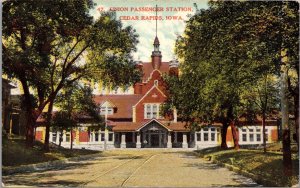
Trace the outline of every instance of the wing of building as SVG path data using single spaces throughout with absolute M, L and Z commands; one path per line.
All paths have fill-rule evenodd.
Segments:
M 62 137 L 62 146 L 70 147 L 70 138 L 74 139 L 73 148 L 99 149 L 108 148 L 199 148 L 205 148 L 220 145 L 221 141 L 221 124 L 217 123 L 200 128 L 196 131 L 192 131 L 185 122 L 177 121 L 176 109 L 171 117 L 165 117 L 160 114 L 160 108 L 167 98 L 165 91 L 165 85 L 162 78 L 163 74 L 173 74 L 178 75 L 178 62 L 174 60 L 167 62 L 162 61 L 162 55 L 159 49 L 159 39 L 155 36 L 154 45 L 154 49 L 151 56 L 151 62 L 137 62 L 137 68 L 141 69 L 143 73 L 142 82 L 136 83 L 133 87 L 133 94 L 120 95 L 116 94 L 102 95 L 95 95 L 95 102 L 101 107 L 100 113 L 107 118 L 107 129 L 98 129 L 91 125 L 89 121 L 83 119 L 80 127 L 71 133 L 64 131 Z M 239 128 L 240 144 L 262 144 L 262 129 L 259 122 L 250 126 L 245 125 Z M 276 141 L 278 137 L 277 124 L 276 120 L 268 122 L 267 128 L 268 142 Z M 44 136 L 45 128 L 41 125 L 36 132 L 36 139 L 43 140 Z M 51 132 L 50 137 L 50 141 L 57 144 L 59 143 L 59 132 Z M 227 141 L 229 146 L 233 146 L 231 131 L 228 129 Z

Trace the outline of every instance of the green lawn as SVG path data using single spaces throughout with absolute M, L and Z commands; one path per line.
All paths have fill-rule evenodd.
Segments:
M 299 159 L 297 154 L 293 154 L 293 177 L 288 177 L 284 176 L 283 172 L 282 157 L 282 153 L 276 152 L 268 152 L 265 154 L 260 150 L 251 150 L 241 149 L 237 151 L 232 149 L 226 150 L 222 150 L 218 148 L 212 149 L 206 149 L 199 152 L 200 156 L 205 157 L 211 157 L 211 156 L 215 159 L 220 162 L 229 164 L 239 168 L 245 171 L 256 175 L 272 183 L 263 186 L 291 186 L 297 184 L 299 180 L 298 176 L 299 174 Z
M 30 164 L 38 163 L 56 160 L 63 159 L 71 157 L 75 157 L 83 155 L 102 153 L 99 151 L 84 150 L 76 149 L 70 150 L 70 149 L 50 147 L 50 152 L 43 151 L 43 144 L 39 142 L 36 142 L 34 148 L 27 148 L 25 145 L 25 140 L 22 138 L 17 138 L 7 139 L 4 135 L 2 138 L 2 165 L 5 167 L 12 166 L 16 166 Z

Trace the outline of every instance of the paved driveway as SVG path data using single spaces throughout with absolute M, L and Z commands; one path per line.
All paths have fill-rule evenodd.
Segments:
M 71 162 L 66 166 L 45 171 L 30 173 L 16 174 L 3 177 L 3 181 L 6 186 L 14 186 L 18 185 L 33 186 L 81 186 L 92 186 L 97 187 L 101 186 L 106 187 L 111 186 L 118 187 L 122 186 L 127 187 L 195 187 L 222 186 L 259 186 L 249 178 L 246 178 L 224 168 L 198 158 L 190 151 L 153 150 L 143 150 L 121 151 L 107 151 L 108 157 L 96 158 L 92 160 L 77 162 Z

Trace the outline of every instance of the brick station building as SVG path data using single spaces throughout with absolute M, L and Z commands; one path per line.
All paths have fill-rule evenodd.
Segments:
M 103 130 L 95 128 L 87 121 L 83 121 L 77 129 L 73 131 L 73 148 L 80 148 L 101 150 L 105 147 L 110 148 L 206 148 L 221 145 L 221 123 L 216 123 L 203 127 L 199 127 L 198 131 L 193 131 L 177 118 L 176 110 L 174 110 L 172 117 L 165 117 L 160 114 L 161 105 L 166 101 L 165 86 L 162 79 L 162 74 L 178 74 L 178 61 L 174 60 L 167 62 L 162 61 L 162 55 L 159 49 L 160 44 L 158 38 L 155 36 L 154 45 L 154 51 L 152 51 L 151 62 L 138 62 L 136 66 L 143 71 L 143 75 L 142 82 L 134 85 L 130 93 L 122 94 L 115 93 L 95 95 L 95 101 L 100 107 L 100 114 L 104 116 L 107 112 L 107 129 Z M 239 140 L 240 145 L 253 145 L 262 144 L 262 130 L 261 121 L 258 121 L 251 125 L 244 124 L 238 128 L 239 132 Z M 277 141 L 278 136 L 277 119 L 267 121 L 266 131 L 267 137 L 267 143 Z M 62 147 L 70 147 L 70 132 L 63 131 Z M 39 126 L 36 130 L 36 139 L 43 141 L 45 130 L 44 126 Z M 50 142 L 59 144 L 59 132 L 50 132 Z M 227 142 L 228 146 L 233 146 L 231 131 L 229 126 L 227 133 Z

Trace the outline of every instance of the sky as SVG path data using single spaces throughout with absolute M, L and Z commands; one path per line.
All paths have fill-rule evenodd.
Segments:
M 162 16 L 163 20 L 158 20 L 157 25 L 157 35 L 159 39 L 160 43 L 160 50 L 162 53 L 162 61 L 171 61 L 174 57 L 174 48 L 177 35 L 182 35 L 184 31 L 185 27 L 185 22 L 188 18 L 187 15 L 189 14 L 193 15 L 196 10 L 193 3 L 197 4 L 198 9 L 207 8 L 207 0 L 138 0 L 93 0 L 96 4 L 95 9 L 91 11 L 91 13 L 95 19 L 100 16 L 99 9 L 107 10 L 111 8 L 121 8 L 126 11 L 116 11 L 118 19 L 121 16 L 138 16 L 140 20 L 122 20 L 123 25 L 126 26 L 131 25 L 136 31 L 139 36 L 139 42 L 137 46 L 137 52 L 133 53 L 134 60 L 138 61 L 149 62 L 151 59 L 151 54 L 153 50 L 153 44 L 156 32 L 156 20 L 141 20 L 142 16 L 155 16 L 156 12 L 154 11 L 131 11 L 131 7 L 154 7 L 157 5 L 163 8 L 163 11 L 158 11 L 156 16 Z M 184 20 L 166 20 L 166 16 L 181 16 Z M 167 11 L 167 7 L 172 7 L 172 9 L 180 7 L 185 7 L 184 11 Z M 124 9 L 128 8 L 128 12 Z

